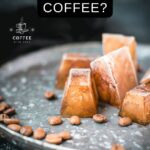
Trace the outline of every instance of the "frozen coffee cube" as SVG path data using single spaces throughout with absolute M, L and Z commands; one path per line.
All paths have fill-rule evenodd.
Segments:
M 93 78 L 90 69 L 80 69 L 76 68 L 70 70 L 69 76 L 65 86 L 63 98 L 62 97 L 61 114 L 65 117 L 73 116 L 86 117 L 91 117 L 98 112 L 98 96 Z
M 56 82 L 56 87 L 60 89 L 63 89 L 66 81 L 69 74 L 70 69 L 73 68 L 90 68 L 90 63 L 93 59 L 94 61 L 94 57 L 90 57 L 84 54 L 74 53 L 67 53 L 63 55 L 60 66 L 57 73 Z
M 100 97 L 101 101 L 105 102 L 118 107 L 121 105 L 122 101 L 125 96 L 126 92 L 128 91 L 137 85 L 137 77 L 135 69 L 128 47 L 123 47 L 119 49 L 103 56 L 91 62 L 91 64 L 92 74 L 93 74 L 97 89 L 98 89 L 98 93 Z
M 110 34 L 104 33 L 102 36 L 102 43 L 103 49 L 103 53 L 106 54 L 113 51 L 118 49 L 124 46 L 127 46 L 129 48 L 131 56 L 132 56 L 132 59 L 135 66 L 137 69 L 137 61 L 136 46 L 136 44 L 137 46 L 136 41 L 134 36 L 127 36 L 119 34 Z
M 127 93 L 123 101 L 122 106 L 120 110 L 120 116 L 125 117 L 130 117 L 134 122 L 145 125 L 149 123 L 150 123 L 150 83 L 148 84 L 142 84 L 134 88 L 128 92 Z

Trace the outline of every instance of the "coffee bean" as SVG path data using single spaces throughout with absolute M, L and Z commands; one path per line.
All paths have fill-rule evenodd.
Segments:
M 16 113 L 15 109 L 13 108 L 10 108 L 6 109 L 3 113 L 8 115 L 12 115 Z
M 55 99 L 56 97 L 55 93 L 51 91 L 47 91 L 44 93 L 44 97 L 49 100 Z
M 144 72 L 144 71 L 140 64 L 136 64 L 138 65 L 136 67 L 138 68 L 136 68 L 137 72 Z
M 0 102 L 4 100 L 4 97 L 2 96 L 0 96 Z
M 93 120 L 98 123 L 102 123 L 107 122 L 107 118 L 103 115 L 101 114 L 96 114 L 94 115 L 93 116 Z
M 62 142 L 62 138 L 56 134 L 48 134 L 45 139 L 48 143 L 55 144 L 61 144 Z
M 15 118 L 7 118 L 3 120 L 5 124 L 9 125 L 10 124 L 20 124 L 20 120 Z
M 66 131 L 61 131 L 63 132 L 58 133 L 58 137 L 59 136 L 64 140 L 68 140 L 72 138 L 70 132 Z
M 1 114 L 5 109 L 5 106 L 0 104 L 0 110 Z
M 10 117 L 9 116 L 5 114 L 0 114 L 0 122 L 1 122 L 5 121 L 3 120 Z
M 11 124 L 7 126 L 8 128 L 16 132 L 20 132 L 21 126 L 16 124 Z
M 34 131 L 33 136 L 34 138 L 39 140 L 44 138 L 46 135 L 46 134 L 45 130 L 41 128 L 38 128 Z
M 114 144 L 113 146 L 112 144 L 111 150 L 125 150 L 123 146 L 119 144 Z
M 58 125 L 62 123 L 62 120 L 60 116 L 54 116 L 56 117 L 52 117 L 48 118 L 48 121 L 50 125 Z
M 128 126 L 132 124 L 132 120 L 128 117 L 124 117 L 119 119 L 119 123 L 118 124 L 123 127 L 126 126 Z
M 6 109 L 10 107 L 6 102 L 1 102 L 0 105 L 0 112 L 2 112 Z
M 23 126 L 22 128 L 21 126 L 20 132 L 21 134 L 27 136 L 31 136 L 33 132 L 32 127 L 30 126 Z
M 81 123 L 81 121 L 79 117 L 77 116 L 72 116 L 70 119 L 70 123 L 73 125 L 80 125 Z

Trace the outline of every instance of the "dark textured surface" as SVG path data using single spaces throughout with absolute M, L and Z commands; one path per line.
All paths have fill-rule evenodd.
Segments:
M 5 139 L 1 138 L 0 139 L 0 150 L 20 150 L 22 149 L 18 147 Z
M 16 118 L 21 119 L 21 125 L 31 125 L 34 129 L 40 126 L 44 128 L 48 132 L 58 132 L 63 130 L 67 130 L 71 132 L 73 139 L 65 142 L 60 146 L 56 146 L 48 144 L 42 141 L 38 141 L 31 138 L 25 137 L 19 134 L 9 130 L 2 124 L 0 126 L 0 132 L 2 137 L 6 137 L 13 143 L 23 148 L 34 149 L 59 149 L 63 150 L 63 147 L 78 149 L 95 150 L 102 149 L 106 150 L 110 148 L 113 143 L 119 143 L 125 146 L 126 150 L 150 150 L 150 143 L 149 139 L 150 131 L 150 125 L 146 126 L 142 126 L 134 123 L 134 124 L 128 127 L 123 128 L 118 126 L 117 121 L 118 123 L 118 110 L 110 106 L 104 106 L 104 105 L 100 107 L 100 112 L 104 114 L 108 117 L 108 123 L 103 124 L 99 124 L 95 123 L 90 119 L 82 119 L 82 124 L 78 127 L 70 125 L 67 118 L 63 119 L 64 123 L 59 126 L 49 126 L 47 122 L 47 116 L 59 115 L 60 103 L 62 95 L 62 91 L 57 91 L 54 87 L 55 76 L 57 67 L 59 64 L 61 56 L 65 52 L 80 52 L 89 53 L 89 55 L 100 54 L 101 44 L 92 42 L 92 43 L 66 45 L 49 49 L 49 48 L 42 51 L 25 56 L 9 63 L 0 68 L 0 93 L 6 97 L 6 101 L 16 108 L 17 112 Z M 149 46 L 139 45 L 138 50 L 139 61 L 142 67 L 146 70 L 150 65 L 150 55 Z M 55 90 L 58 96 L 58 99 L 50 102 L 44 99 L 43 96 L 45 90 Z M 143 75 L 139 74 L 139 78 Z

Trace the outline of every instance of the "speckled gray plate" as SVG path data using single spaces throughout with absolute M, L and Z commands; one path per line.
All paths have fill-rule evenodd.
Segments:
M 31 125 L 34 129 L 38 127 L 42 127 L 48 132 L 52 133 L 56 133 L 63 130 L 67 130 L 71 132 L 73 139 L 62 143 L 61 145 L 55 145 L 49 144 L 43 141 L 34 140 L 32 137 L 25 137 L 8 129 L 2 124 L 0 124 L 0 136 L 6 137 L 15 144 L 19 145 L 25 149 L 30 149 L 34 150 L 41 149 L 54 149 L 65 150 L 69 149 L 96 150 L 105 150 L 110 149 L 111 145 L 115 143 L 119 143 L 123 145 L 128 150 L 150 150 L 150 125 L 144 126 L 139 125 L 134 123 L 134 124 L 128 127 L 118 127 L 118 110 L 110 106 L 100 106 L 100 112 L 104 114 L 108 117 L 108 122 L 104 124 L 98 124 L 94 122 L 90 119 L 82 119 L 82 124 L 79 126 L 74 126 L 70 125 L 67 118 L 63 119 L 64 121 L 62 125 L 58 126 L 49 126 L 47 120 L 48 116 L 59 115 L 60 105 L 62 94 L 63 91 L 56 90 L 54 86 L 55 77 L 57 68 L 60 62 L 61 57 L 63 53 L 68 52 L 82 52 L 90 54 L 88 55 L 102 54 L 101 47 L 100 43 L 92 42 L 90 43 L 85 43 L 65 45 L 57 47 L 52 48 L 48 48 L 44 50 L 21 57 L 13 61 L 6 64 L 0 68 L 0 94 L 4 95 L 8 103 L 15 107 L 17 112 L 16 117 L 21 120 L 22 125 Z M 145 45 L 138 45 L 138 53 L 139 63 L 141 64 L 142 68 L 146 70 L 150 65 L 150 47 Z M 55 90 L 58 96 L 58 99 L 50 102 L 44 99 L 43 95 L 46 90 Z M 143 75 L 142 74 L 138 74 L 139 78 Z

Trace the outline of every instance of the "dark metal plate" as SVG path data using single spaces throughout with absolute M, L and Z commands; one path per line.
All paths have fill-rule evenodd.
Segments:
M 56 90 L 54 86 L 56 71 L 61 59 L 62 54 L 66 52 L 82 52 L 87 53 L 90 55 L 98 55 L 102 54 L 101 47 L 101 43 L 92 42 L 90 43 L 85 43 L 65 45 L 58 47 L 50 48 L 34 53 L 21 57 L 13 61 L 6 64 L 0 68 L 0 93 L 6 97 L 6 101 L 10 104 L 16 108 L 17 113 L 16 117 L 21 120 L 22 125 L 31 125 L 34 129 L 38 127 L 43 127 L 46 131 L 51 133 L 56 132 L 56 133 L 63 130 L 67 130 L 71 132 L 73 139 L 65 142 L 60 145 L 55 145 L 49 144 L 43 141 L 34 140 L 32 137 L 25 137 L 8 129 L 2 124 L 0 124 L 0 135 L 7 138 L 15 144 L 19 145 L 26 149 L 58 149 L 62 150 L 73 149 L 96 150 L 105 150 L 110 149 L 111 145 L 115 143 L 119 143 L 123 145 L 128 150 L 150 150 L 150 125 L 145 126 L 134 124 L 128 127 L 118 127 L 118 110 L 110 106 L 105 106 L 105 112 L 100 106 L 100 112 L 104 114 L 108 117 L 108 123 L 103 124 L 99 124 L 95 123 L 92 119 L 82 119 L 82 124 L 79 126 L 74 126 L 70 125 L 67 118 L 63 119 L 64 121 L 62 125 L 58 126 L 49 126 L 47 120 L 48 116 L 59 115 L 60 106 L 62 94 L 63 91 Z M 142 45 L 138 45 L 138 54 L 139 62 L 145 71 L 150 66 L 150 46 Z M 55 90 L 58 96 L 58 99 L 50 102 L 44 99 L 43 95 L 46 90 Z M 142 76 L 142 73 L 138 74 L 139 78 Z

